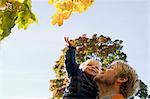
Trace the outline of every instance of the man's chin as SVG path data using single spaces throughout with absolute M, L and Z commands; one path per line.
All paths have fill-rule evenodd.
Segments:
M 99 73 L 98 75 L 97 73 L 97 75 L 93 77 L 93 81 L 98 82 L 104 78 L 104 76 L 103 75 Z
M 93 77 L 93 81 L 96 81 L 98 79 L 98 75 L 96 75 Z

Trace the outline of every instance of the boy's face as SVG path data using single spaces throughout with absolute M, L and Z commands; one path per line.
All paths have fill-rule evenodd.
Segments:
M 86 67 L 84 71 L 86 74 L 88 76 L 92 78 L 94 78 L 100 71 L 101 73 L 101 66 L 99 65 L 98 67 L 98 63 L 97 63 L 93 61 L 92 62 L 88 62 L 85 64 L 85 68 Z

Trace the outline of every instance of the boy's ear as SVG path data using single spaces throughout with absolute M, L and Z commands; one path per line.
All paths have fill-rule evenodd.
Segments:
M 120 84 L 121 84 L 128 81 L 128 78 L 126 77 L 120 77 L 117 79 L 117 83 Z
M 86 68 L 85 64 L 86 65 L 85 61 L 84 63 L 80 64 L 79 69 L 82 69 L 83 72 Z

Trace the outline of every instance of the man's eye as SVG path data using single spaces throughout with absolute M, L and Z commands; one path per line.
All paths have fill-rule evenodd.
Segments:
M 110 67 L 110 69 L 114 69 L 114 67 Z
M 106 71 L 106 68 L 101 68 L 102 71 Z
M 101 68 L 102 71 L 104 71 L 104 68 Z

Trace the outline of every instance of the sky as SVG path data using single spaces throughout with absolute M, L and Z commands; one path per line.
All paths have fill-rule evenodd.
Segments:
M 49 80 L 55 78 L 55 74 L 52 69 L 53 66 L 61 54 L 61 49 L 65 47 L 64 36 L 67 36 L 71 39 L 77 38 L 81 35 L 86 33 L 89 38 L 92 34 L 96 33 L 100 35 L 108 36 L 112 38 L 112 40 L 119 39 L 124 40 L 123 44 L 124 46 L 123 51 L 128 55 L 127 59 L 129 63 L 137 72 L 140 78 L 148 87 L 150 92 L 150 78 L 147 76 L 150 75 L 150 39 L 149 41 L 150 36 L 149 32 L 150 27 L 149 22 L 150 24 L 149 16 L 150 18 L 150 2 L 147 0 L 95 0 L 95 1 L 92 7 L 90 7 L 88 11 L 81 14 L 76 13 L 72 15 L 70 19 L 65 21 L 61 27 L 51 25 L 51 17 L 55 12 L 54 6 L 48 4 L 48 0 L 32 0 L 32 10 L 36 15 L 38 19 L 38 24 L 33 24 L 29 26 L 27 30 L 18 30 L 17 26 L 13 28 L 12 33 L 0 43 L 0 99 L 46 99 L 51 96 L 49 89 Z

